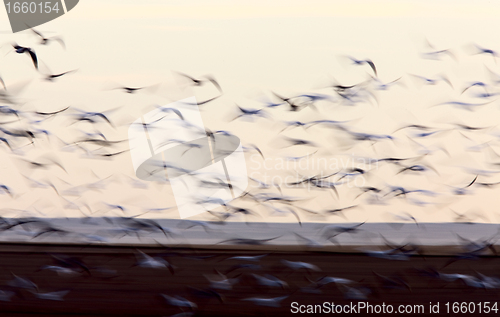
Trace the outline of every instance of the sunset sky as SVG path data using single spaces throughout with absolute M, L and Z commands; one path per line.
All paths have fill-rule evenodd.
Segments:
M 449 124 L 460 122 L 475 126 L 498 126 L 498 101 L 478 111 L 469 111 L 448 106 L 432 107 L 437 104 L 460 98 L 462 90 L 470 82 L 488 80 L 487 68 L 500 74 L 500 62 L 490 55 L 470 53 L 473 45 L 500 51 L 500 44 L 494 35 L 500 28 L 500 1 L 234 1 L 82 0 L 70 13 L 36 28 L 46 36 L 60 35 L 66 43 L 66 51 L 57 43 L 37 47 L 38 40 L 30 30 L 11 34 L 6 11 L 0 10 L 0 34 L 1 44 L 0 75 L 7 85 L 31 81 L 22 94 L 23 110 L 43 109 L 49 111 L 69 106 L 97 111 L 115 110 L 113 115 L 119 123 L 117 129 L 103 128 L 115 139 L 127 139 L 127 126 L 153 105 L 164 105 L 194 93 L 200 101 L 218 93 L 212 86 L 180 91 L 174 72 L 182 72 L 195 77 L 210 74 L 216 78 L 225 93 L 222 97 L 202 109 L 204 125 L 216 130 L 228 130 L 239 136 L 243 144 L 257 144 L 272 163 L 286 156 L 305 155 L 314 151 L 309 148 L 281 148 L 279 142 L 280 120 L 352 120 L 356 130 L 389 135 L 404 124 L 430 125 L 445 129 Z M 500 202 L 493 190 L 481 190 L 459 200 L 448 193 L 450 186 L 466 185 L 475 176 L 456 171 L 466 166 L 487 169 L 485 152 L 463 152 L 463 148 L 498 139 L 494 128 L 465 142 L 452 132 L 426 146 L 447 146 L 450 158 L 441 153 L 425 159 L 442 173 L 420 177 L 404 174 L 400 180 L 386 176 L 394 171 L 382 166 L 368 182 L 379 185 L 396 184 L 440 192 L 440 197 L 425 201 L 432 207 L 426 209 L 400 200 L 385 206 L 365 205 L 352 211 L 346 219 L 338 217 L 329 221 L 388 221 L 387 213 L 409 212 L 419 219 L 430 222 L 451 221 L 454 211 L 464 213 L 473 210 L 484 210 L 490 222 L 498 222 L 500 217 L 489 207 Z M 353 65 L 345 56 L 372 60 L 376 65 L 380 82 L 385 83 L 401 78 L 389 91 L 377 91 L 377 103 L 345 108 L 323 106 L 318 113 L 308 108 L 297 114 L 273 109 L 271 119 L 260 119 L 256 122 L 233 121 L 235 104 L 249 108 L 260 108 L 262 101 L 273 100 L 272 91 L 287 96 L 313 92 L 333 94 L 330 87 L 334 82 L 347 85 L 361 82 L 369 78 L 370 68 Z M 316 156 L 343 161 L 346 156 L 367 157 L 390 155 L 402 157 L 412 155 L 407 136 L 400 133 L 394 143 L 346 147 L 331 130 L 313 130 L 309 133 L 294 130 L 289 136 L 308 138 L 322 144 L 322 150 Z M 146 193 L 116 184 L 100 192 L 70 199 L 77 203 L 88 202 L 97 215 L 101 215 L 103 197 L 116 204 L 159 207 L 176 204 L 168 188 L 154 186 Z M 113 163 L 84 159 L 80 162 L 60 154 L 61 160 L 68 163 L 68 176 L 61 171 L 33 174 L 41 178 L 57 177 L 65 181 L 80 184 L 97 179 L 86 168 L 103 178 L 112 173 L 134 177 L 130 156 L 119 156 Z M 16 169 L 4 168 L 5 176 L 24 199 L 4 202 L 9 208 L 24 209 L 38 205 L 47 215 L 75 215 L 73 210 L 61 212 L 61 205 L 52 206 L 44 194 L 47 190 L 29 190 Z M 332 201 L 331 193 L 305 192 L 290 188 L 289 195 L 302 195 L 311 199 L 300 206 L 318 210 L 358 204 L 347 188 L 339 201 Z M 76 72 L 53 83 L 41 82 L 38 74 L 24 56 L 9 52 L 14 41 L 19 44 L 33 47 L 41 60 L 40 71 L 53 73 L 76 69 Z M 445 74 L 452 85 L 421 86 L 415 81 L 411 74 L 429 77 Z M 72 136 L 64 131 L 64 118 L 46 123 L 57 135 L 68 143 Z M 115 89 L 122 85 L 135 87 L 156 86 L 154 93 L 125 94 Z M 263 166 L 252 153 L 247 153 L 248 174 L 263 175 Z M 456 58 L 444 56 L 439 60 L 423 59 L 421 53 L 450 48 Z M 15 155 L 3 153 L 7 166 L 18 166 Z M 41 155 L 57 145 L 46 143 L 33 150 Z M 290 176 L 291 170 L 274 170 L 270 175 Z M 294 221 L 294 217 L 278 218 L 268 221 Z M 492 176 L 484 181 L 496 182 L 500 177 Z M 179 217 L 174 213 L 154 217 Z

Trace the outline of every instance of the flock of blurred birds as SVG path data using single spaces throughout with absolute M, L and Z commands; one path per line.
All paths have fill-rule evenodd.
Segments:
M 238 199 L 216 210 L 208 210 L 211 222 L 199 220 L 182 220 L 175 229 L 163 226 L 157 221 L 138 217 L 150 213 L 162 213 L 175 208 L 171 206 L 147 208 L 103 201 L 98 212 L 83 199 L 87 191 L 101 191 L 111 182 L 127 182 L 136 190 L 147 190 L 150 184 L 127 176 L 119 177 L 111 176 L 86 184 L 61 183 L 57 186 L 49 176 L 55 171 L 67 173 L 66 165 L 55 155 L 44 155 L 35 159 L 28 158 L 30 150 L 41 146 L 40 139 L 58 141 L 62 150 L 79 153 L 83 158 L 113 160 L 127 154 L 126 140 L 111 139 L 102 131 L 101 126 L 114 127 L 113 111 L 84 110 L 64 105 L 54 111 L 22 111 L 22 97 L 17 94 L 15 85 L 0 79 L 0 111 L 2 118 L 0 125 L 2 149 L 20 163 L 19 171 L 31 188 L 43 188 L 56 193 L 68 209 L 80 211 L 83 216 L 82 223 L 92 223 L 92 216 L 98 215 L 117 228 L 79 236 L 90 242 L 109 242 L 108 237 L 143 236 L 160 233 L 169 241 L 176 238 L 179 231 L 199 227 L 208 234 L 218 234 L 223 222 L 239 217 L 258 219 L 259 213 L 291 216 L 300 226 L 305 218 L 328 222 L 318 231 L 316 241 L 296 233 L 297 243 L 310 246 L 320 246 L 326 243 L 336 244 L 339 235 L 356 234 L 363 231 L 364 222 L 352 225 L 329 224 L 340 216 L 348 220 L 350 211 L 364 206 L 389 205 L 395 201 L 422 207 L 437 204 L 429 199 L 445 196 L 455 198 L 459 196 L 474 195 L 478 189 L 495 189 L 500 182 L 490 180 L 500 173 L 500 156 L 497 152 L 500 134 L 496 126 L 477 126 L 462 122 L 449 123 L 447 127 L 436 127 L 432 124 L 408 123 L 389 134 L 365 132 L 355 125 L 357 120 L 339 120 L 332 118 L 345 107 L 351 108 L 368 104 L 378 105 L 377 92 L 406 86 L 402 77 L 389 82 L 380 81 L 376 64 L 372 60 L 347 57 L 347 61 L 366 72 L 367 79 L 355 84 L 334 83 L 328 87 L 328 93 L 303 93 L 291 96 L 274 93 L 257 108 L 234 106 L 231 122 L 240 121 L 262 127 L 258 122 L 272 118 L 272 112 L 278 109 L 294 114 L 295 120 L 278 122 L 278 138 L 283 141 L 281 149 L 306 148 L 307 155 L 286 156 L 287 161 L 313 160 L 324 149 L 318 136 L 332 131 L 347 152 L 360 143 L 376 152 L 376 146 L 386 142 L 398 147 L 403 141 L 411 148 L 413 155 L 381 155 L 362 158 L 365 165 L 315 173 L 299 172 L 296 180 L 280 184 L 251 177 L 251 187 Z M 348 299 L 365 300 L 372 291 L 357 281 L 335 276 L 321 276 L 321 270 L 316 264 L 282 259 L 278 267 L 264 274 L 260 262 L 266 255 L 258 256 L 233 256 L 223 260 L 238 263 L 223 272 L 216 270 L 210 275 L 205 275 L 208 286 L 202 289 L 190 288 L 189 299 L 179 295 L 161 294 L 167 304 L 185 310 L 177 316 L 191 316 L 198 306 L 192 298 L 213 298 L 223 302 L 226 293 L 245 281 L 261 289 L 287 290 L 289 286 L 283 277 L 276 277 L 273 272 L 287 274 L 304 273 L 309 285 L 299 288 L 300 292 L 319 293 L 331 283 Z M 445 190 L 386 183 L 366 184 L 349 189 L 352 203 L 341 206 L 339 200 L 344 194 L 343 185 L 360 175 L 371 181 L 371 175 L 389 165 L 382 173 L 395 176 L 440 177 L 441 169 L 430 162 L 437 156 L 446 161 L 451 155 L 448 148 L 435 139 L 455 131 L 454 143 L 459 138 L 467 141 L 466 152 L 487 152 L 492 161 L 480 162 L 489 168 L 462 165 L 456 168 L 467 180 L 461 184 L 445 184 Z M 500 91 L 500 75 L 488 69 L 490 80 L 466 82 L 457 88 L 445 74 L 431 78 L 415 75 L 406 75 L 422 85 L 442 85 L 458 91 L 461 98 L 436 104 L 430 107 L 449 107 L 449 111 L 474 111 L 495 105 Z M 61 228 L 40 217 L 26 217 L 24 211 L 10 208 L 4 212 L 18 212 L 18 217 L 0 217 L 0 231 L 5 232 L 20 230 L 32 239 L 49 236 L 65 238 L 76 234 L 71 228 Z M 0 290 L 0 301 L 7 301 L 28 291 L 40 299 L 61 301 L 71 290 L 41 291 L 35 283 L 27 278 L 15 275 Z M 447 283 L 460 282 L 471 288 L 500 289 L 500 278 L 483 275 L 450 274 L 427 269 L 419 274 Z M 65 276 L 92 275 L 97 268 L 90 268 L 80 259 L 64 256 L 53 256 L 55 263 L 39 268 Z M 481 241 L 472 241 L 459 237 L 466 250 L 449 261 L 476 258 L 488 252 L 496 255 L 495 244 L 498 238 L 496 234 Z M 396 245 L 386 240 L 386 251 L 362 250 L 366 255 L 391 260 L 405 260 L 419 252 L 418 247 L 410 244 Z M 318 211 L 310 207 L 311 197 L 288 195 L 289 190 L 297 188 L 327 192 L 333 207 Z M 177 268 L 162 256 L 150 256 L 138 250 L 136 266 L 152 269 L 164 269 L 175 275 Z M 70 143 L 64 141 L 48 128 L 52 119 L 66 115 L 69 129 L 73 129 L 82 136 Z M 192 86 L 213 85 L 221 95 L 200 101 L 197 105 L 204 109 L 223 95 L 223 89 L 213 76 L 195 77 L 179 73 Z M 35 48 L 8 43 L 10 52 L 27 56 L 25 60 L 38 70 L 39 61 Z M 248 297 L 241 300 L 260 306 L 279 307 L 289 295 L 273 297 Z M 222 239 L 218 244 L 246 245 L 264 245 L 277 237 L 267 239 L 241 238 Z M 438 50 L 430 47 L 421 57 L 435 60 L 456 59 L 453 49 Z M 408 290 L 412 287 L 401 278 L 375 274 L 382 283 L 390 288 Z M 65 45 L 61 37 L 47 37 L 32 28 L 33 35 L 39 39 L 38 45 Z M 472 54 L 496 61 L 500 56 L 495 50 L 472 45 Z M 244 150 L 265 160 L 268 153 L 258 144 L 244 144 Z M 455 213 L 456 222 L 472 222 L 482 217 L 481 213 Z M 56 83 L 77 70 L 69 70 L 58 74 L 41 74 L 43 80 Z M 204 178 L 203 185 L 214 188 L 231 186 L 219 177 L 211 180 Z M 3 195 L 16 199 L 16 193 L 9 185 L 9 179 L 3 179 L 0 188 Z M 420 224 L 410 212 L 394 213 L 394 219 Z M 139 94 L 151 87 L 115 87 L 128 94 Z M 300 121 L 307 109 L 319 114 L 321 119 Z M 205 130 L 207 136 L 234 133 L 226 130 Z M 304 138 L 284 135 L 293 130 L 300 130 Z M 183 116 L 174 109 L 163 108 L 183 121 Z M 30 176 L 34 170 L 46 172 L 40 179 Z M 100 273 L 112 278 L 117 272 L 102 269 Z M 489 138 L 485 142 L 475 144 L 476 135 Z M 336 107 L 334 112 L 321 111 L 325 107 Z M 210 198 L 200 198 L 199 204 L 209 203 Z M 410 184 L 420 184 L 412 177 Z M 312 192 L 301 190 L 300 195 Z M 193 175 L 197 171 L 184 171 Z
M 278 127 L 277 138 L 283 142 L 279 150 L 300 149 L 308 154 L 284 157 L 288 161 L 312 160 L 324 151 L 323 136 L 331 132 L 341 145 L 336 150 L 347 153 L 360 144 L 374 153 L 373 156 L 354 157 L 363 160 L 365 166 L 355 166 L 320 172 L 292 171 L 297 177 L 294 181 L 276 183 L 250 176 L 251 185 L 241 197 L 217 210 L 207 210 L 211 220 L 219 223 L 234 219 L 263 219 L 260 213 L 270 216 L 289 216 L 301 225 L 305 218 L 330 222 L 330 216 L 340 216 L 348 220 L 349 211 L 367 206 L 389 205 L 396 201 L 419 207 L 440 205 L 434 199 L 473 195 L 480 189 L 494 189 L 500 182 L 490 180 L 500 173 L 500 155 L 496 150 L 500 135 L 496 125 L 477 126 L 462 122 L 447 123 L 446 127 L 412 122 L 406 123 L 389 134 L 366 132 L 356 125 L 357 119 L 339 120 L 333 117 L 344 109 L 365 105 L 379 106 L 377 92 L 406 86 L 403 76 L 387 83 L 379 79 L 377 66 L 371 59 L 357 59 L 347 55 L 346 60 L 366 73 L 366 79 L 357 83 L 333 83 L 326 88 L 327 93 L 308 92 L 290 96 L 274 93 L 265 100 L 258 100 L 261 106 L 253 108 L 239 105 L 227 107 L 234 114 L 229 121 L 251 124 L 262 130 L 261 121 L 271 119 L 273 111 L 282 111 L 293 115 L 296 120 L 275 122 Z M 55 172 L 68 173 L 66 166 L 55 154 L 45 154 L 35 159 L 29 158 L 29 152 L 43 145 L 41 140 L 55 142 L 61 145 L 58 151 L 78 153 L 85 159 L 117 160 L 128 152 L 126 140 L 111 139 L 102 129 L 118 126 L 113 117 L 114 110 L 85 110 L 65 105 L 55 111 L 23 111 L 22 87 L 0 79 L 3 88 L 0 92 L 0 112 L 3 119 L 0 123 L 2 148 L 20 164 L 19 171 L 30 187 L 54 191 L 68 209 L 80 211 L 85 217 L 102 216 L 121 225 L 120 234 L 132 235 L 162 232 L 167 236 L 170 229 L 162 227 L 152 220 L 140 220 L 135 217 L 170 210 L 172 206 L 147 208 L 113 202 L 102 201 L 98 210 L 84 201 L 86 191 L 103 191 L 110 182 L 128 183 L 133 190 L 147 189 L 150 184 L 131 177 L 111 175 L 88 184 L 73 184 L 58 178 L 59 185 L 49 176 Z M 415 75 L 405 75 L 420 85 L 442 85 L 459 92 L 460 98 L 435 104 L 429 107 L 448 107 L 450 113 L 458 111 L 474 112 L 485 107 L 494 107 L 500 91 L 500 75 L 486 67 L 490 80 L 461 83 L 457 88 L 444 73 L 432 78 Z M 454 132 L 451 143 L 467 145 L 462 149 L 467 152 L 487 153 L 492 160 L 480 162 L 484 168 L 473 165 L 455 166 L 456 171 L 465 178 L 462 184 L 441 183 L 439 190 L 427 188 L 417 180 L 423 177 L 436 179 L 442 176 L 441 168 L 432 163 L 437 156 L 446 166 L 446 159 L 452 156 L 447 146 L 439 142 L 449 137 Z M 31 234 L 33 238 L 56 234 L 70 234 L 71 230 L 55 228 L 42 219 L 23 216 L 23 210 L 18 210 L 18 219 L 2 219 L 2 230 L 21 228 Z M 220 94 L 197 103 L 203 111 L 223 96 L 223 89 L 213 76 L 194 77 L 181 73 L 175 73 L 193 87 L 212 85 Z M 313 198 L 287 194 L 289 189 L 306 188 L 329 193 L 330 208 L 315 211 L 309 204 Z M 36 53 L 36 46 L 29 47 L 7 42 L 8 54 L 25 55 L 25 63 L 30 63 L 39 71 L 40 61 Z M 62 116 L 74 135 L 81 135 L 75 141 L 67 142 L 51 131 L 51 120 Z M 429 49 L 422 54 L 422 58 L 438 60 L 457 59 L 452 49 L 436 50 L 429 43 Z M 323 240 L 335 243 L 335 236 L 362 226 L 363 222 L 353 227 L 331 225 L 322 231 Z M 31 28 L 34 37 L 38 38 L 37 46 L 66 45 L 60 36 L 48 37 Z M 499 56 L 497 52 L 474 44 L 470 46 L 471 54 L 496 62 Z M 395 149 L 407 147 L 412 155 L 376 155 L 378 145 L 388 144 Z M 377 173 L 396 177 L 411 176 L 409 184 L 390 184 L 385 181 L 372 181 Z M 61 73 L 41 73 L 41 79 L 55 84 L 78 70 L 69 70 Z M 487 222 L 492 220 L 477 213 L 455 213 L 454 220 L 460 222 L 483 220 Z M 266 160 L 267 154 L 261 144 L 244 143 L 243 150 Z M 349 189 L 350 203 L 346 205 L 343 185 L 360 176 L 369 182 Z M 128 94 L 150 93 L 150 86 L 138 87 L 122 86 L 113 88 Z M 202 179 L 203 186 L 226 188 L 232 186 L 216 176 L 213 180 Z M 417 218 L 409 211 L 394 213 L 394 220 L 418 223 Z M 6 178 L 0 186 L 3 195 L 16 199 L 16 194 Z M 212 138 L 215 134 L 233 134 L 229 130 L 207 129 L 201 132 Z M 200 226 L 207 228 L 211 225 L 200 220 L 187 220 L 185 227 Z M 317 114 L 321 119 L 300 121 L 306 111 Z M 162 110 L 177 116 L 176 120 L 184 121 L 183 115 L 171 107 Z M 306 137 L 293 137 L 284 135 L 298 130 Z M 42 177 L 36 178 L 30 175 L 36 170 L 45 172 Z M 475 136 L 488 137 L 487 141 L 480 143 L 475 142 Z M 211 199 L 201 197 L 199 204 L 209 203 Z M 337 111 L 322 111 L 328 107 Z M 31 214 L 38 210 L 34 204 Z M 197 171 L 183 171 L 195 175 Z M 112 211 L 116 219 L 106 213 Z M 176 169 L 175 165 L 163 167 Z M 143 128 L 151 123 L 143 122 Z M 312 193 L 304 190 L 299 194 Z M 166 142 L 177 142 L 166 138 Z

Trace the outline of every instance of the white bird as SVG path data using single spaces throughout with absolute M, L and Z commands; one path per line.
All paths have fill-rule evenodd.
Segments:
M 197 308 L 197 305 L 195 303 L 188 300 L 180 296 L 176 296 L 174 297 L 163 294 L 161 294 L 167 301 L 169 305 L 180 307 L 187 307 L 192 309 Z
M 281 296 L 283 297 L 267 298 L 255 298 L 257 297 L 241 299 L 244 301 L 250 301 L 257 305 L 261 306 L 274 307 L 280 307 L 280 302 L 288 297 L 289 296 Z
M 0 301 L 10 301 L 12 296 L 15 294 L 15 293 L 11 291 L 1 290 L 0 291 Z
M 79 274 L 81 273 L 76 270 L 71 268 L 59 266 L 51 265 L 45 265 L 41 267 L 40 270 L 48 270 L 56 272 L 59 276 L 67 276 Z
M 321 269 L 315 265 L 310 263 L 302 262 L 297 261 L 297 262 L 285 260 L 283 258 L 281 262 L 287 266 L 295 270 L 302 269 L 317 271 L 321 271 Z
M 226 260 L 234 260 L 251 261 L 257 261 L 266 256 L 268 255 L 266 254 L 262 255 L 254 256 L 235 256 L 225 259 Z
M 367 295 L 368 291 L 366 290 L 358 289 L 353 287 L 345 286 L 344 287 L 344 291 L 343 289 L 344 295 L 347 299 L 362 300 L 363 300 L 367 299 Z
M 272 287 L 279 287 L 284 289 L 288 284 L 286 282 L 268 274 L 265 276 L 261 276 L 256 274 L 252 274 L 253 277 L 257 280 L 258 284 L 265 286 Z
M 327 276 L 320 279 L 315 282 L 318 286 L 319 287 L 332 283 L 345 285 L 347 284 L 351 284 L 356 283 L 353 281 L 348 279 L 335 277 L 334 277 Z
M 239 280 L 239 278 L 228 278 L 220 272 L 216 271 L 219 275 L 204 275 L 206 279 L 210 282 L 211 287 L 216 289 L 231 290 L 234 284 L 236 284 Z
M 69 290 L 57 291 L 53 292 L 41 293 L 37 291 L 30 290 L 30 292 L 34 294 L 37 298 L 41 299 L 59 301 L 63 301 L 63 297 L 69 293 Z
M 152 257 L 148 255 L 143 252 L 138 250 L 139 253 L 138 258 L 136 265 L 145 268 L 153 268 L 157 269 L 168 268 L 171 273 L 173 274 L 174 272 L 174 268 L 170 263 L 163 259 L 158 257 Z
M 34 289 L 38 290 L 38 286 L 33 282 L 30 280 L 23 278 L 20 277 L 14 274 L 12 274 L 14 277 L 14 279 L 8 282 L 7 281 L 7 285 L 18 288 L 29 289 Z

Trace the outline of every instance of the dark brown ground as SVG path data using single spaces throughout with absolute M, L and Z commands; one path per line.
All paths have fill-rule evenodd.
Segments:
M 413 256 L 409 261 L 399 261 L 376 258 L 358 254 L 294 251 L 251 251 L 192 249 L 140 248 L 146 254 L 162 257 L 175 266 L 174 275 L 168 269 L 154 269 L 135 266 L 137 249 L 128 247 L 25 245 L 12 245 L 2 244 L 0 248 L 0 290 L 16 291 L 10 302 L 0 302 L 0 316 L 169 316 L 183 312 L 180 308 L 168 305 L 162 294 L 173 296 L 178 295 L 196 303 L 195 316 L 295 316 L 291 312 L 291 302 L 297 302 L 303 305 L 330 302 L 341 304 L 356 303 L 357 299 L 349 299 L 346 288 L 332 283 L 319 288 L 317 293 L 306 292 L 300 289 L 325 276 L 339 277 L 357 281 L 352 287 L 366 293 L 366 301 L 373 305 L 383 303 L 395 306 L 401 304 L 423 304 L 427 314 L 429 302 L 440 302 L 440 313 L 431 316 L 446 316 L 445 303 L 458 301 L 475 302 L 500 302 L 500 291 L 496 289 L 484 289 L 468 286 L 462 281 L 447 282 L 432 276 L 432 269 L 445 273 L 459 273 L 477 276 L 478 272 L 491 277 L 500 276 L 500 257 L 484 257 L 473 260 L 461 260 L 450 263 L 453 257 L 435 256 Z M 70 290 L 62 302 L 38 299 L 28 289 L 18 289 L 6 284 L 14 279 L 12 274 L 29 279 L 37 284 L 40 292 Z M 44 265 L 57 265 L 52 255 L 65 258 L 75 257 L 81 260 L 89 270 L 83 269 L 76 276 L 61 276 L 52 271 L 39 269 Z M 240 277 L 232 290 L 216 290 L 221 297 L 200 294 L 197 290 L 209 290 L 209 283 L 204 274 L 215 274 L 215 269 L 231 278 Z M 288 288 L 271 288 L 257 285 L 251 273 L 272 275 L 288 283 Z M 286 296 L 279 308 L 257 306 L 241 299 L 252 297 L 273 297 Z M 294 271 L 282 264 L 281 259 L 314 263 L 322 272 Z M 237 255 L 267 254 L 260 262 L 225 260 L 229 257 Z M 234 269 L 235 264 L 250 263 L 262 265 L 260 270 L 245 268 Z M 384 280 L 375 274 L 389 277 L 392 281 Z M 185 307 L 184 312 L 192 312 Z M 458 314 L 465 317 L 471 314 Z

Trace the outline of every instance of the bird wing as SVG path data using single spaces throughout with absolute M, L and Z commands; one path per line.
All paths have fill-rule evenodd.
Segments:
M 30 49 L 26 52 L 28 52 L 31 58 L 36 69 L 38 69 L 38 60 L 36 55 L 34 51 Z
M 374 63 L 370 60 L 366 60 L 366 63 L 371 67 L 374 72 L 375 75 L 378 76 L 377 73 L 377 71 Z

